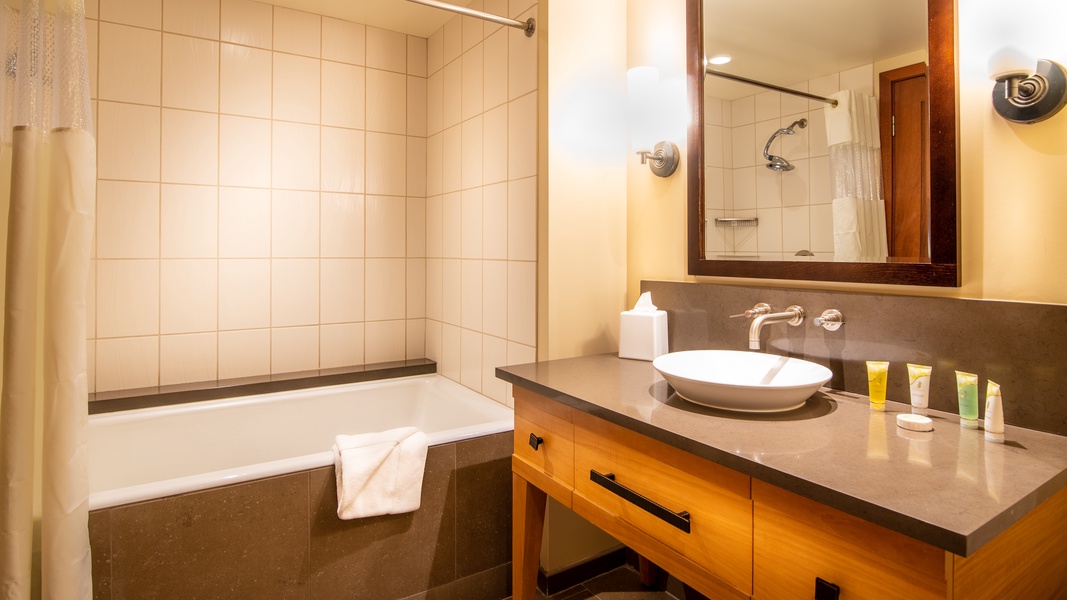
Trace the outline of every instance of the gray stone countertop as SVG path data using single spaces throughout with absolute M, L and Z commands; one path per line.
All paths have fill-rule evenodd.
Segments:
M 889 401 L 885 413 L 871 411 L 867 397 L 823 388 L 797 410 L 771 415 L 732 413 L 694 404 L 676 396 L 650 362 L 620 359 L 614 353 L 497 368 L 498 378 L 792 492 L 962 556 L 969 556 L 1067 484 L 1067 438 L 1007 425 L 1005 445 L 985 441 L 983 431 L 960 428 L 957 414 L 929 411 L 935 431 L 925 433 L 904 431 L 896 426 L 896 414 L 910 411 L 910 405 Z M 1022 401 L 1006 392 L 1004 402 Z

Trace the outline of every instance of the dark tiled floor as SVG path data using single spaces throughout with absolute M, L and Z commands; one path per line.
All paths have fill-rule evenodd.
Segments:
M 674 590 L 675 585 L 669 586 L 674 593 L 663 591 L 648 590 L 641 585 L 638 573 L 631 567 L 623 566 L 573 587 L 547 597 L 538 592 L 537 596 L 538 600 L 679 600 L 683 594 L 680 589 Z

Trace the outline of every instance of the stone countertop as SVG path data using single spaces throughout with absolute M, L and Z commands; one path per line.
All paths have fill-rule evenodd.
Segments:
M 896 414 L 910 411 L 910 405 L 889 401 L 885 413 L 870 411 L 868 397 L 822 388 L 800 409 L 771 415 L 734 413 L 696 405 L 677 397 L 649 362 L 624 359 L 608 354 L 497 368 L 497 376 L 513 384 L 787 490 L 961 556 L 969 556 L 1067 484 L 1067 438 L 1007 425 L 1005 445 L 985 441 L 983 431 L 960 428 L 956 414 L 930 410 L 935 431 L 924 433 L 904 431 L 896 426 Z

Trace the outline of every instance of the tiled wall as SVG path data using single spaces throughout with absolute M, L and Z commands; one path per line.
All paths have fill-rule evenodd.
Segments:
M 98 132 L 97 235 L 90 298 L 89 350 L 90 390 L 105 391 L 354 365 L 428 356 L 440 361 L 443 373 L 479 391 L 492 361 L 505 363 L 510 341 L 515 356 L 532 356 L 534 228 L 536 177 L 536 39 L 508 52 L 514 41 L 502 28 L 456 18 L 428 40 L 248 0 L 100 0 L 87 6 L 91 77 Z M 514 327 L 499 327 L 499 314 L 514 317 Z M 497 294 L 500 273 L 513 284 Z M 509 147 L 512 132 L 530 143 Z M 506 394 L 498 387 L 486 391 L 503 402 Z M 515 217 L 515 231 L 508 231 L 507 215 Z
M 810 250 L 820 259 L 833 260 L 833 246 L 831 185 L 823 103 L 769 90 L 733 100 L 722 100 L 708 95 L 705 99 L 705 144 L 707 243 L 708 252 L 735 253 L 787 260 L 800 250 Z M 874 95 L 873 64 L 867 65 L 788 86 L 825 97 L 842 89 L 851 89 Z M 802 118 L 808 119 L 807 128 L 795 128 L 795 135 L 780 135 L 771 146 L 770 154 L 783 156 L 796 167 L 793 171 L 779 173 L 766 168 L 763 150 L 771 134 Z M 758 218 L 758 228 L 727 228 L 714 226 L 716 217 Z
M 537 37 L 527 38 L 522 31 L 466 17 L 456 17 L 428 39 L 427 81 L 426 320 L 427 357 L 438 361 L 441 373 L 502 402 L 511 402 L 506 384 L 494 377 L 495 366 L 535 361 L 536 327 L 537 119 Z M 533 0 L 475 0 L 470 7 L 523 20 L 537 16 Z

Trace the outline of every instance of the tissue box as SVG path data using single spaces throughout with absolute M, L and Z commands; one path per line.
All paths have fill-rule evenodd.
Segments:
M 635 310 L 622 312 L 620 318 L 620 336 L 619 357 L 624 358 L 650 361 L 668 352 L 668 341 L 667 312 L 662 310 L 648 311 L 640 311 Z

